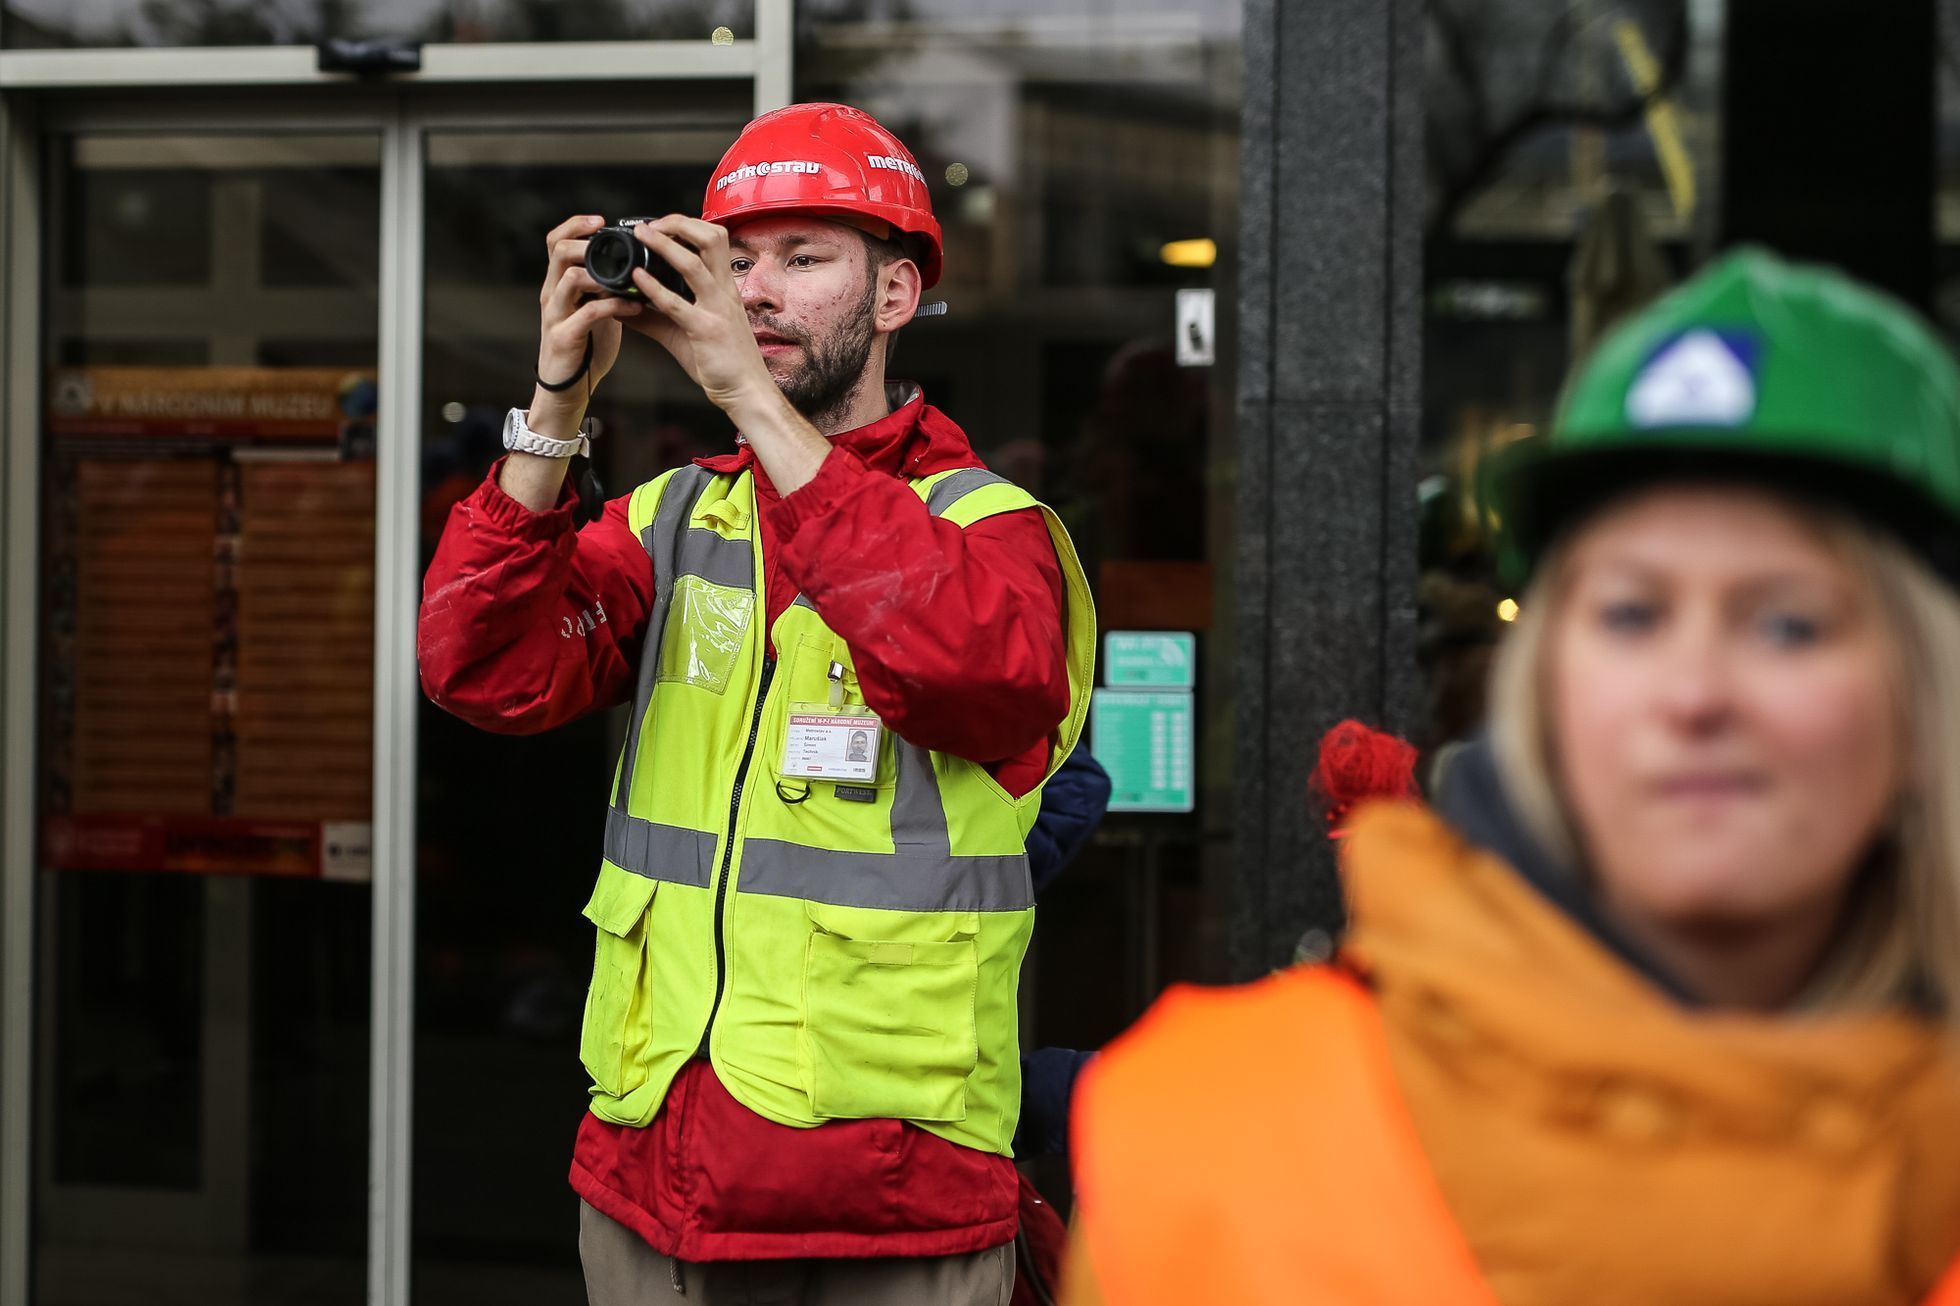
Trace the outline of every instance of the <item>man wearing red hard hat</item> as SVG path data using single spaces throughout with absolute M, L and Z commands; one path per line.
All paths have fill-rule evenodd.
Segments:
M 534 732 L 622 703 L 633 704 L 606 815 L 603 862 L 586 912 L 597 938 L 579 1051 L 593 1083 L 572 1166 L 588 1292 L 592 1302 L 998 1303 L 1011 1289 L 1018 1197 L 1010 1146 L 1019 1107 L 1016 988 L 1033 916 L 1025 842 L 1045 781 L 1079 739 L 1093 670 L 1093 614 L 1079 563 L 1054 513 L 984 467 L 959 427 L 884 369 L 890 342 L 940 275 L 941 240 L 922 173 L 907 148 L 862 111 L 812 103 L 761 116 L 746 128 L 710 178 L 702 218 L 670 215 L 631 228 L 650 265 L 630 269 L 633 295 L 601 294 L 585 252 L 604 219 L 576 216 L 549 233 L 536 392 L 506 423 L 508 455 L 451 515 L 427 578 L 419 632 L 423 685 L 434 702 L 489 731 Z M 673 470 L 588 514 L 566 477 L 591 391 L 617 362 L 625 326 L 654 339 L 731 421 L 734 451 Z M 523 821 L 525 807 L 574 799 L 540 775 L 501 798 L 499 820 Z M 466 1084 L 430 1109 L 468 1109 Z

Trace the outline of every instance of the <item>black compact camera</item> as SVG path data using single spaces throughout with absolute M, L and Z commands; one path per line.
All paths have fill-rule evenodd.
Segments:
M 638 268 L 647 270 L 657 282 L 690 303 L 696 298 L 680 272 L 637 238 L 632 228 L 654 219 L 634 217 L 619 219 L 600 229 L 589 238 L 585 255 L 585 269 L 608 295 L 633 299 L 645 299 L 633 280 L 633 271 Z

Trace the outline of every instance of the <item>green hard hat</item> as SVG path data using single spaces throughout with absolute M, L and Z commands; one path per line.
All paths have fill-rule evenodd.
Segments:
M 1496 469 L 1494 498 L 1499 520 L 1500 560 L 1506 579 L 1521 584 L 1558 534 L 1620 493 L 1658 479 L 1724 480 L 1776 488 L 1840 506 L 1896 532 L 1950 582 L 1960 585 L 1960 372 L 1944 344 L 1914 311 L 1893 298 L 1822 267 L 1792 264 L 1762 249 L 1745 247 L 1728 254 L 1612 331 L 1569 379 L 1549 434 L 1512 446 Z

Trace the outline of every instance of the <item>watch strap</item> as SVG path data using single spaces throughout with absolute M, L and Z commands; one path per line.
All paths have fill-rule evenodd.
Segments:
M 579 433 L 572 439 L 560 440 L 540 434 L 529 427 L 527 410 L 512 408 L 507 415 L 504 427 L 503 444 L 506 449 L 552 458 L 566 458 L 582 454 L 589 454 L 589 436 L 582 423 Z

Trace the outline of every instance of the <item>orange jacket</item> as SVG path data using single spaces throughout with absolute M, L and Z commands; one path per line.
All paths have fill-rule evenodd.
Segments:
M 1238 991 L 1173 990 L 1131 1035 L 1088 1070 L 1075 1122 L 1081 1243 L 1110 1306 L 1331 1303 L 1347 1306 L 1495 1306 L 1423 1160 L 1416 1134 L 1396 1093 L 1378 1018 L 1359 985 L 1331 969 L 1298 969 Z M 1222 1048 L 1241 1071 L 1224 1082 L 1214 1072 Z M 1166 1103 L 1184 1103 L 1174 1120 L 1166 1117 Z
M 1084 1076 L 1074 1127 L 1080 1207 L 1070 1306 L 1183 1306 L 1187 1303 L 1487 1306 L 1569 1302 L 1960 1304 L 1960 1233 L 1960 1177 L 1950 1163 L 1960 1128 L 1960 1078 L 1942 1033 L 1908 1017 L 1781 1019 L 1687 1011 L 1655 991 L 1493 858 L 1466 848 L 1427 812 L 1406 807 L 1363 816 L 1347 854 L 1352 929 L 1342 968 L 1298 969 L 1238 990 L 1174 990 Z

